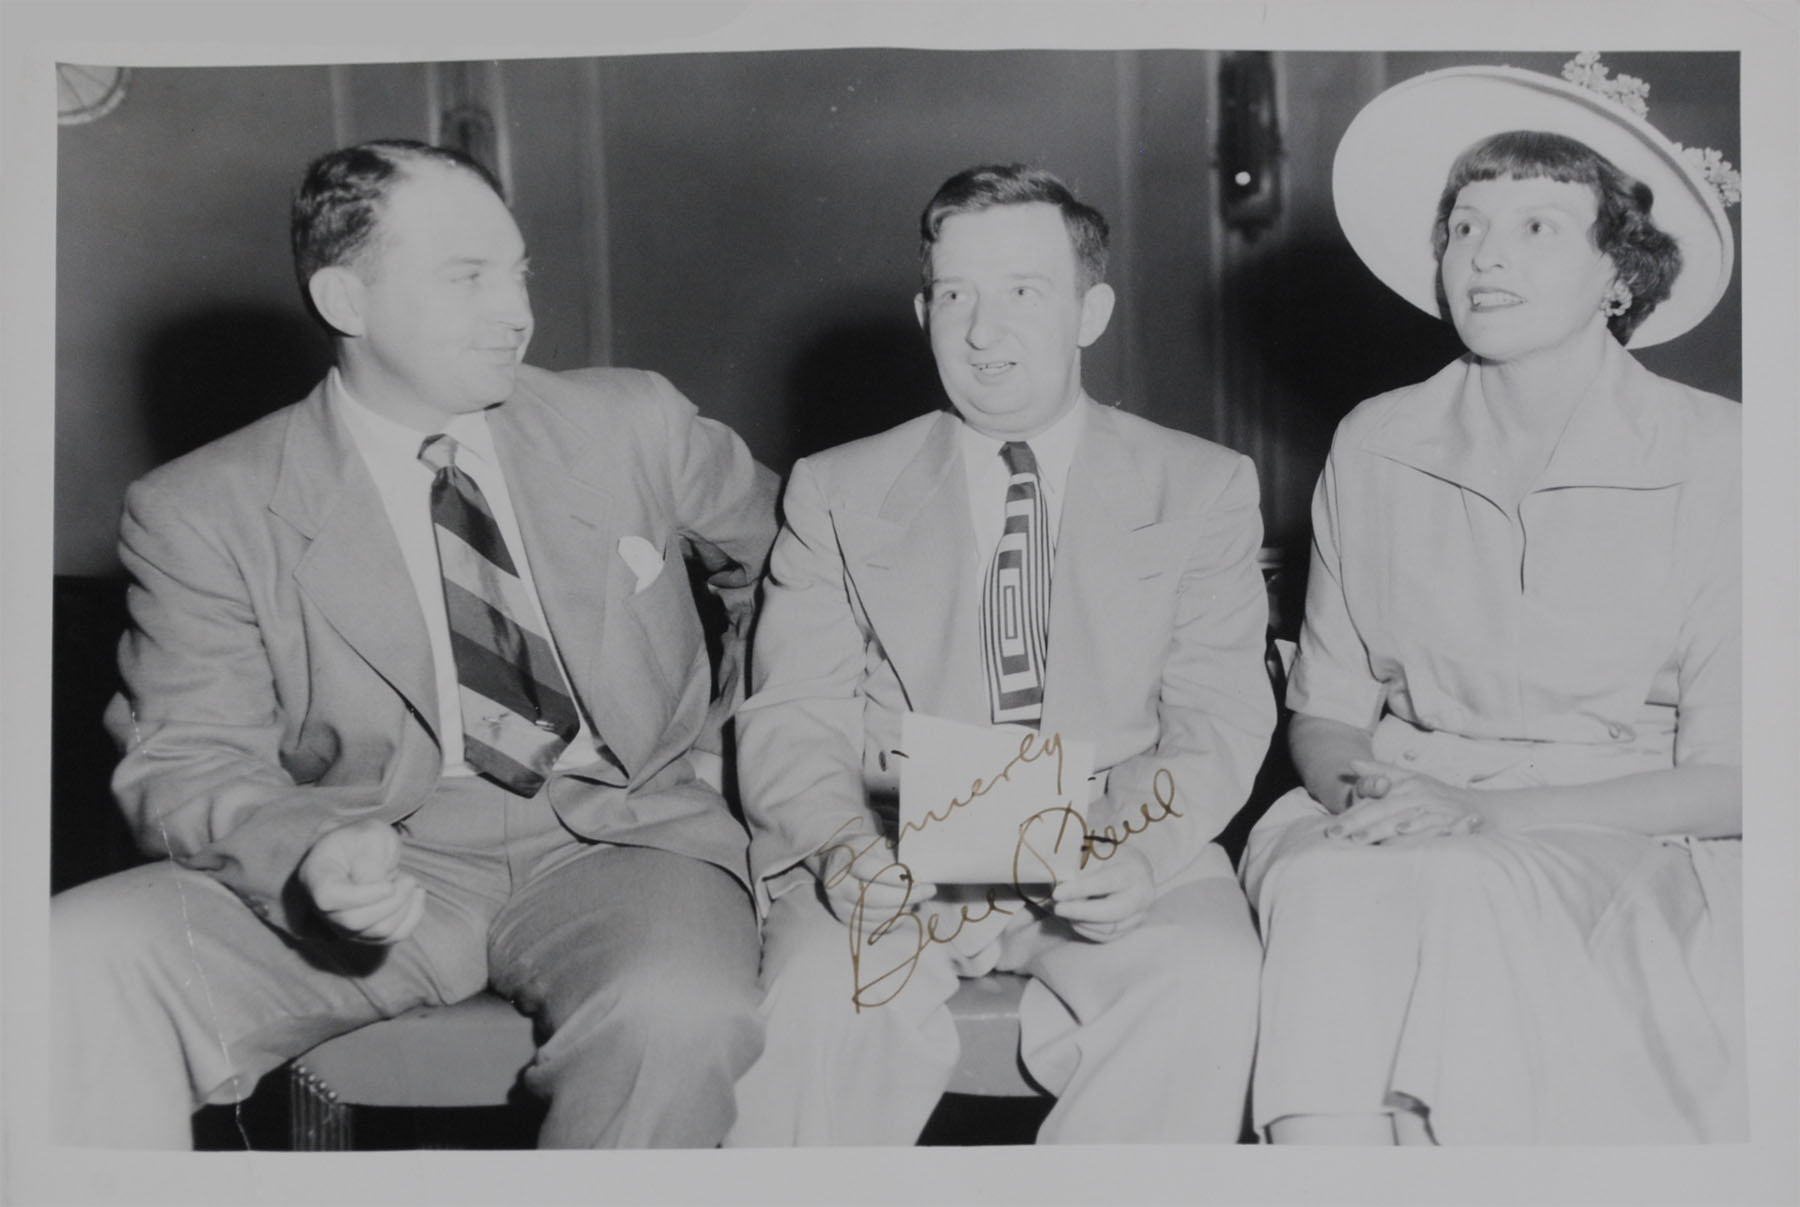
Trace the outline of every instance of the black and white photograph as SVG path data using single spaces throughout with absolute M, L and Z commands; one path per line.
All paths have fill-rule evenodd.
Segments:
M 6 6 L 6 355 L 20 369 L 5 449 L 5 833 L 4 1196 L 8 1202 L 747 1203 L 1797 1203 L 1797 643 L 1800 3 L 1349 4 Z

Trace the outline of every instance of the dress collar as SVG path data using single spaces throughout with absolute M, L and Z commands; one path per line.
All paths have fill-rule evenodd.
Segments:
M 1609 338 L 1599 373 L 1575 408 L 1539 479 L 1531 485 L 1530 492 L 1579 486 L 1639 489 L 1662 487 L 1681 480 L 1684 455 L 1680 424 L 1663 423 L 1663 397 L 1671 385 L 1642 367 L 1629 353 Z M 1500 483 L 1506 479 L 1491 428 L 1478 365 L 1473 356 L 1465 356 L 1414 388 L 1359 445 L 1363 451 L 1388 458 L 1478 493 L 1502 506 Z

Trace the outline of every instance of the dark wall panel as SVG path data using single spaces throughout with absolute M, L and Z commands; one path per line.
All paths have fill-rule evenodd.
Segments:
M 660 369 L 780 470 L 801 454 L 887 426 L 941 402 L 934 367 L 913 315 L 917 213 L 944 177 L 976 161 L 1026 159 L 1055 169 L 1112 218 L 1118 312 L 1084 367 L 1095 397 L 1240 448 L 1259 462 L 1271 535 L 1303 541 L 1307 498 L 1333 424 L 1360 397 L 1421 377 L 1457 352 L 1453 332 L 1385 292 L 1343 243 L 1330 205 L 1329 166 L 1337 138 L 1360 104 L 1388 82 L 1458 61 L 1504 61 L 1555 73 L 1567 54 L 1281 52 L 1274 56 L 1283 140 L 1283 212 L 1254 239 L 1219 226 L 1213 164 L 1218 54 L 1200 51 L 954 51 L 840 50 L 505 61 L 496 70 L 516 214 L 533 253 L 538 331 L 530 358 L 553 369 L 604 361 Z M 305 161 L 342 139 L 429 134 L 431 69 L 422 63 L 340 67 L 139 69 L 123 105 L 97 123 L 62 130 L 58 158 L 56 569 L 61 574 L 111 573 L 118 499 L 126 483 L 152 466 L 297 396 L 323 371 L 329 347 L 301 309 L 285 243 L 287 198 Z M 1715 146 L 1738 162 L 1736 55 L 1609 55 L 1613 68 L 1651 80 L 1651 117 L 1678 141 Z M 1653 369 L 1734 397 L 1740 394 L 1741 310 L 1735 288 L 1700 330 L 1643 358 Z M 1748 165 L 1748 204 L 1756 204 L 1756 164 Z
M 59 573 L 87 574 L 111 571 L 119 498 L 125 483 L 156 464 L 298 397 L 316 378 L 329 351 L 302 311 L 287 249 L 286 209 L 299 164 L 334 141 L 328 73 L 319 67 L 136 71 L 124 103 L 97 123 L 62 129 L 58 144 L 56 344 L 56 566 Z
M 798 455 L 883 428 L 938 404 L 941 397 L 926 345 L 914 319 L 917 215 L 941 181 L 973 162 L 1027 160 L 1053 168 L 1102 209 L 1115 213 L 1119 196 L 1115 103 L 1116 56 L 1110 53 L 997 53 L 849 50 L 604 60 L 605 170 L 611 218 L 615 358 L 666 372 L 705 409 L 739 429 L 760 457 L 783 469 Z M 1092 351 L 1087 367 L 1091 390 L 1103 400 L 1119 397 L 1119 342 L 1110 334 Z

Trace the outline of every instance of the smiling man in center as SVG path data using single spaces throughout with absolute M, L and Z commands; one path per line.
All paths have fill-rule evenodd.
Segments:
M 1026 974 L 1020 1059 L 1034 1080 L 1058 1098 L 1038 1134 L 1041 1142 L 1233 1142 L 1240 1136 L 1253 1043 L 1260 948 L 1226 854 L 1213 840 L 1244 802 L 1275 721 L 1263 660 L 1267 601 L 1256 558 L 1262 532 L 1254 467 L 1244 456 L 1092 401 L 1081 386 L 1081 353 L 1105 332 L 1116 298 L 1105 277 L 1107 222 L 1047 171 L 1017 165 L 971 167 L 943 184 L 921 217 L 922 288 L 914 303 L 952 407 L 799 462 L 792 473 L 753 652 L 752 695 L 738 716 L 740 777 L 764 930 L 765 1055 L 740 1082 L 732 1145 L 912 1144 L 958 1062 L 958 1037 L 946 1005 L 960 978 L 1002 969 Z M 911 882 L 890 845 L 902 718 L 909 711 L 980 725 L 1010 724 L 1095 744 L 1095 775 L 1082 798 L 1091 832 L 1141 830 L 1045 893 Z M 860 1008 L 846 928 L 854 917 L 959 910 L 984 923 L 923 946 L 902 991 Z M 1173 809 L 1146 830 L 1143 805 L 1172 794 Z

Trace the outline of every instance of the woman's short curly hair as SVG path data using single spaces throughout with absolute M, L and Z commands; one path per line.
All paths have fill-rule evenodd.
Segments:
M 1623 314 L 1608 316 L 1608 327 L 1621 345 L 1669 294 L 1683 263 L 1677 242 L 1653 223 L 1650 214 L 1654 198 L 1652 190 L 1582 142 L 1563 135 L 1540 131 L 1511 131 L 1490 136 L 1465 150 L 1452 166 L 1438 206 L 1433 232 L 1434 253 L 1440 264 L 1448 241 L 1447 220 L 1463 187 L 1473 182 L 1497 179 L 1547 179 L 1590 186 L 1597 199 L 1597 215 L 1589 236 L 1597 249 L 1612 260 L 1620 281 L 1630 289 L 1633 300 Z M 1439 280 L 1440 313 L 1448 313 Z

